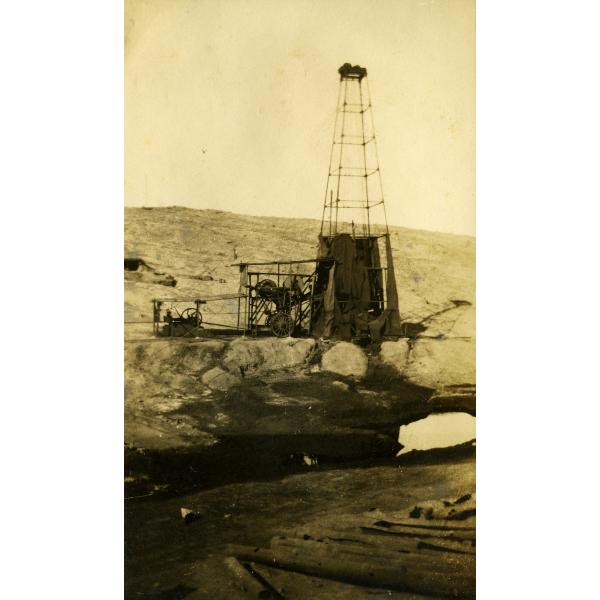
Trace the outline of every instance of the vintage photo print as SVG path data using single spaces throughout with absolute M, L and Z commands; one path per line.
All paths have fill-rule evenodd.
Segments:
M 386 598 L 475 598 L 476 510 L 475 453 L 476 378 L 475 373 L 475 0 L 125 0 L 124 414 L 125 598 L 129 600 L 284 598 L 292 600 Z

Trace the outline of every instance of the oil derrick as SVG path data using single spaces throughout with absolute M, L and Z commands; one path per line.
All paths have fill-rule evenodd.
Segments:
M 346 63 L 338 69 L 340 79 L 334 131 L 319 240 L 318 263 L 313 314 L 313 332 L 327 337 L 332 336 L 344 339 L 359 338 L 379 339 L 383 335 L 398 335 L 400 331 L 397 291 L 383 193 L 369 87 L 366 68 Z
M 387 224 L 370 94 L 366 68 L 345 63 L 338 71 L 340 75 L 338 98 L 321 228 L 321 235 L 332 236 L 342 233 L 347 233 L 368 237 L 373 233 L 388 233 Z

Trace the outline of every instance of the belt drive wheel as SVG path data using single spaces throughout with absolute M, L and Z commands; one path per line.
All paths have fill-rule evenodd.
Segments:
M 278 311 L 271 317 L 270 321 L 271 329 L 274 335 L 278 337 L 287 337 L 291 335 L 294 326 L 294 322 L 291 316 L 287 313 L 283 311 Z

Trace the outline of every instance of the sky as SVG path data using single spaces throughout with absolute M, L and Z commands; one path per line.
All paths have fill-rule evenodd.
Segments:
M 256 215 L 320 218 L 324 201 L 339 82 L 338 67 L 346 62 L 367 67 L 388 224 L 475 236 L 475 1 L 467 0 L 125 0 L 125 206 L 183 206 L 209 208 Z

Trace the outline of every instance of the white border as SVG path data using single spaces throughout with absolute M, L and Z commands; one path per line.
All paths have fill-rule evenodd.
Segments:
M 66 1 L 2 4 L 0 51 L 2 58 L 1 126 L 2 150 L 2 306 L 3 323 L 2 464 L 2 537 L 4 552 L 2 595 L 6 598 L 83 598 L 103 600 L 123 597 L 123 375 L 122 346 L 123 324 L 122 251 L 123 235 L 123 8 L 122 3 Z
M 0 49 L 3 59 L 2 126 L 3 376 L 2 413 L 4 582 L 4 597 L 119 598 L 123 594 L 122 445 L 122 278 L 123 125 L 122 4 L 68 2 L 34 2 L 2 6 Z M 597 396 L 598 327 L 597 308 L 599 167 L 598 8 L 595 2 L 480 2 L 478 8 L 478 562 L 479 598 L 593 598 L 596 562 Z
M 599 140 L 598 34 L 599 10 L 596 2 L 479 2 L 477 14 L 477 134 L 478 444 L 478 592 L 481 599 L 583 598 L 594 597 L 597 527 L 593 511 L 595 496 L 598 414 L 595 375 L 598 353 L 597 284 L 598 262 Z

